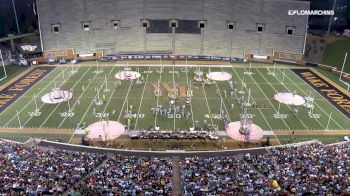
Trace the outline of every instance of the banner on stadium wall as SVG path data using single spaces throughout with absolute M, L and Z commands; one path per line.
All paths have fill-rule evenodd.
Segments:
M 63 50 L 54 50 L 44 51 L 43 54 L 44 58 L 47 59 L 57 60 L 62 59 L 70 60 L 74 59 L 74 50 L 72 49 L 67 49 Z
M 209 56 L 189 55 L 180 55 L 160 54 L 146 54 L 144 55 L 132 54 L 130 55 L 113 55 L 103 56 L 99 59 L 102 61 L 108 61 L 125 60 L 150 59 L 155 59 L 174 60 L 217 60 L 235 62 L 244 62 L 245 59 L 241 58 L 224 57 L 218 56 Z
M 273 62 L 273 56 L 260 55 L 256 54 L 244 54 L 245 59 L 248 61 L 258 62 L 271 63 Z
M 274 52 L 274 56 L 273 56 L 275 61 L 288 62 L 288 63 L 303 64 L 303 55 L 301 54 L 296 53 L 282 52 Z
M 75 59 L 80 60 L 98 60 L 103 56 L 103 52 L 102 51 L 99 51 L 91 53 L 86 53 L 76 54 Z

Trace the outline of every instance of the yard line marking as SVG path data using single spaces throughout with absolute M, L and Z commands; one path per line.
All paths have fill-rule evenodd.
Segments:
M 280 81 L 281 83 L 285 88 L 286 89 L 290 92 L 291 92 L 289 88 L 276 77 L 278 76 L 275 77 L 277 81 L 278 79 L 279 83 Z M 320 123 L 318 119 L 315 118 L 316 122 L 324 129 L 324 126 Z M 286 74 L 283 75 L 288 78 Z M 300 89 L 298 85 L 296 85 L 299 89 Z M 296 117 L 300 120 L 298 116 Z M 279 71 L 282 73 L 280 70 Z M 290 108 L 288 105 L 287 106 Z
M 62 72 L 61 72 L 55 77 L 54 78 L 54 79 L 50 81 L 50 83 L 40 90 L 39 93 L 35 93 L 37 94 L 41 94 L 44 90 L 46 90 L 47 86 L 48 88 L 52 82 L 56 81 L 57 78 L 61 76 Z M 28 107 L 27 106 L 34 100 L 32 99 L 30 99 L 30 100 L 27 104 L 23 106 L 21 110 L 20 109 L 19 114 L 21 114 L 24 109 Z M 10 122 L 15 118 L 17 117 L 17 114 L 16 114 L 3 126 L 6 127 L 7 127 Z M 21 97 L 20 98 L 15 101 L 15 102 L 11 104 L 11 106 L 5 109 L 2 113 L 2 114 L 9 108 L 15 104 Z M 40 84 L 38 83 L 34 85 L 25 93 L 25 94 L 32 90 L 32 88 L 38 84 Z M 44 77 L 46 77 L 50 74 L 49 72 L 49 74 Z M 55 71 L 50 72 L 52 73 Z M 38 81 L 41 82 L 41 81 L 42 80 Z
M 88 108 L 86 110 L 83 116 L 79 122 L 79 124 L 82 123 L 90 108 L 94 102 L 94 100 L 97 96 L 99 94 L 96 94 L 93 99 L 92 99 L 90 104 Z M 116 67 L 114 66 L 108 74 L 109 75 L 107 76 L 108 78 L 114 69 Z M 100 91 L 103 87 L 103 84 L 107 81 L 103 80 L 105 81 L 103 82 L 98 90 Z
M 231 119 L 228 111 L 226 107 L 226 105 L 223 98 L 221 94 L 220 88 L 218 86 L 216 81 L 214 81 L 214 82 L 216 86 L 218 91 L 219 91 L 220 101 L 222 101 L 224 107 L 227 115 L 231 123 Z
M 271 105 L 272 107 L 275 111 L 276 113 L 277 111 L 277 110 L 272 103 L 265 93 L 256 81 L 251 75 L 250 78 L 254 81 L 256 85 L 260 90 L 265 97 L 266 97 L 268 101 Z M 284 122 L 284 123 L 289 130 L 290 128 L 288 124 L 287 124 L 283 118 L 280 119 Z M 245 67 L 244 70 L 246 71 Z
M 269 122 L 266 118 L 264 114 L 260 108 L 258 109 L 263 118 L 268 126 L 271 131 L 272 129 L 272 128 Z M 232 70 L 234 71 L 236 76 L 238 76 L 239 80 L 242 81 L 241 77 L 239 75 L 233 67 L 231 65 Z M 252 100 L 256 103 L 257 103 L 255 98 L 252 96 L 251 95 Z M 238 98 L 236 94 L 236 98 L 238 101 Z M 247 90 L 248 90 L 246 86 L 245 88 Z M 265 98 L 263 99 L 267 99 L 269 98 Z M 222 70 L 224 69 L 222 68 L 221 68 Z
M 157 80 L 157 84 L 158 84 L 160 85 L 162 77 L 162 74 L 164 70 L 162 69 L 164 69 L 162 65 L 161 64 L 160 70 L 161 68 L 161 71 L 159 75 L 159 83 L 158 82 Z M 157 121 L 158 113 L 156 112 L 154 123 L 154 127 L 157 126 Z M 157 96 L 157 100 L 156 105 L 158 108 L 159 101 L 159 97 L 161 96 Z M 158 89 L 156 90 L 158 91 Z M 156 92 L 158 93 L 160 92 Z
M 192 101 L 190 101 L 191 113 L 192 120 L 192 124 L 193 128 L 195 124 L 194 120 L 194 116 L 192 104 Z M 186 76 L 187 84 L 189 87 L 188 77 L 188 73 L 186 70 Z M 193 96 L 192 94 L 191 99 L 193 99 L 192 96 Z M 191 88 L 190 90 L 192 90 L 192 85 Z M 190 71 L 190 67 L 189 70 L 187 71 Z M 186 69 L 188 68 L 187 66 Z
M 23 126 L 27 124 L 34 116 L 31 116 L 25 123 Z M 44 103 L 40 106 L 39 110 L 40 112 L 40 109 L 46 104 Z M 80 67 L 77 69 L 77 72 L 80 68 Z M 61 87 L 63 85 L 62 83 Z M 60 128 L 60 127 L 61 126 L 57 127 Z M 86 73 L 83 75 L 84 76 Z M 72 87 L 73 88 L 75 85 Z M 90 69 L 90 68 L 89 67 L 89 69 Z M 73 96 L 74 96 L 74 95 L 73 94 Z M 72 106 L 72 108 L 73 108 L 73 107 Z M 65 116 L 65 118 L 66 118 L 66 117 Z
M 309 130 L 309 129 L 301 119 L 297 116 L 296 115 L 297 118 L 306 129 Z M 257 69 L 256 70 L 263 78 L 266 82 L 269 82 L 261 72 Z M 271 84 L 270 85 L 275 92 L 277 91 Z M 289 105 L 285 105 L 290 109 L 291 111 L 291 107 Z
M 118 120 L 117 120 L 119 123 L 121 115 L 123 112 L 124 106 L 128 98 L 131 87 L 133 83 L 133 80 L 131 80 L 130 83 L 127 93 L 125 97 L 124 102 L 122 106 L 121 110 L 119 114 Z M 128 105 L 127 107 L 129 107 Z
M 148 69 L 145 82 L 144 84 L 143 91 L 141 97 L 140 104 L 138 110 L 136 119 L 134 128 L 136 131 L 137 127 L 138 121 L 139 120 L 139 116 L 143 100 L 144 96 L 144 93 L 147 85 L 145 84 L 147 84 L 150 68 L 149 66 Z
M 42 127 L 54 113 L 61 104 L 65 102 L 61 102 L 57 104 L 56 105 L 56 106 L 45 120 L 40 126 L 39 128 L 43 128 Z M 79 82 L 83 77 L 84 76 L 86 75 L 87 71 L 86 71 L 72 87 L 71 89 L 73 89 Z M 70 78 L 72 75 L 69 76 L 69 77 Z M 63 82 L 61 86 L 64 84 Z
M 74 104 L 72 108 L 74 108 L 74 106 L 80 99 L 80 98 L 85 92 L 91 84 L 92 81 L 96 78 L 97 74 L 96 73 L 92 80 L 90 80 L 90 82 L 83 92 L 82 92 L 80 96 Z M 115 87 L 114 89 L 111 96 L 110 97 L 103 111 L 103 113 L 104 113 L 111 99 L 113 94 L 115 93 L 113 92 L 117 89 Z M 75 134 L 75 133 L 74 131 L 68 142 L 69 144 L 73 138 Z M 64 119 L 61 123 L 60 126 L 62 125 L 64 120 L 65 120 L 67 116 L 66 115 Z M 104 83 L 106 83 L 105 79 L 104 82 L 101 86 L 100 89 L 101 90 Z M 94 100 L 96 96 L 95 94 L 95 97 L 93 97 Z M 100 119 L 100 121 L 102 117 L 101 115 Z M 113 70 L 115 67 L 112 68 L 112 69 Z M 91 106 L 92 101 L 90 104 Z M 109 72 L 109 74 L 108 77 L 110 74 Z
M 328 114 L 320 105 L 315 102 L 315 106 L 316 104 L 326 115 L 327 117 L 328 115 Z M 332 118 L 331 118 L 333 121 L 334 122 L 342 129 L 344 129 L 344 127 L 340 125 L 337 121 Z M 340 111 L 338 109 L 333 106 L 335 105 L 333 105 L 326 100 L 327 99 L 322 98 L 322 100 L 324 100 L 336 109 L 336 111 Z M 296 86 L 306 95 L 308 94 L 306 93 L 305 92 L 305 91 L 297 85 Z M 323 97 L 322 96 L 322 95 L 319 94 L 320 93 L 315 90 L 316 89 L 310 88 L 311 89 L 316 92 L 317 92 L 319 96 Z M 293 82 L 292 78 L 291 80 L 286 74 L 287 79 Z M 289 70 L 291 72 L 297 76 L 293 71 Z M 310 87 L 312 86 L 307 85 Z M 342 114 L 344 113 L 339 112 Z M 317 100 L 316 98 L 315 100 Z
M 204 86 L 202 84 L 202 87 L 204 94 L 205 99 L 208 110 L 210 116 L 211 124 L 214 125 L 212 117 L 212 115 L 209 105 L 206 93 Z
M 111 95 L 110 95 L 105 107 L 104 108 L 103 112 L 101 113 L 104 114 L 108 106 L 109 102 L 110 102 L 113 95 L 114 95 L 115 91 L 117 88 L 114 87 L 114 88 Z M 100 122 L 101 120 L 103 117 L 103 116 L 102 114 L 99 120 Z
M 83 91 L 78 98 L 74 103 L 72 107 L 73 110 L 74 108 L 77 103 L 81 98 L 82 96 L 86 91 L 92 83 L 92 81 L 96 78 L 97 74 L 94 74 L 94 76 L 90 81 L 90 82 Z M 66 115 L 63 120 L 61 122 L 58 128 L 60 128 L 66 119 L 67 117 Z M 91 67 L 90 67 L 87 72 L 89 71 Z
M 174 129 L 173 129 L 175 132 L 176 128 L 176 122 L 175 118 L 176 120 L 175 116 L 176 118 L 175 105 L 177 104 L 174 104 L 174 109 L 173 107 L 174 111 L 174 118 L 173 116 Z M 174 65 L 173 67 L 173 75 L 172 73 L 173 77 L 173 89 L 175 89 L 175 74 Z

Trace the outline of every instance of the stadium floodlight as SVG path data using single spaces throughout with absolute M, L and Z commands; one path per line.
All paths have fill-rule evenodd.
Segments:
M 1 81 L 7 78 L 7 74 L 4 62 L 2 52 L 0 49 L 0 54 L 1 64 L 4 72 L 4 76 L 1 77 L 0 80 Z

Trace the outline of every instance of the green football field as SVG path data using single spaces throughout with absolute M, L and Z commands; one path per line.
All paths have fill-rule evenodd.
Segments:
M 78 123 L 88 125 L 105 119 L 114 120 L 126 125 L 128 121 L 124 114 L 127 109 L 132 110 L 134 114 L 129 127 L 134 130 L 146 129 L 157 125 L 167 130 L 182 129 L 187 130 L 192 126 L 204 127 L 204 120 L 211 124 L 218 125 L 220 131 L 224 131 L 224 123 L 220 116 L 220 107 L 228 115 L 231 122 L 240 120 L 241 115 L 239 103 L 236 98 L 230 96 L 229 81 L 219 81 L 203 86 L 194 81 L 195 71 L 199 69 L 205 73 L 210 71 L 229 72 L 237 83 L 237 89 L 245 93 L 237 93 L 237 97 L 248 96 L 248 89 L 251 89 L 251 95 L 250 102 L 259 106 L 255 108 L 249 108 L 247 116 L 256 124 L 268 132 L 279 130 L 298 130 L 302 131 L 329 130 L 350 130 L 350 123 L 348 118 L 288 68 L 277 67 L 275 75 L 271 75 L 272 67 L 268 69 L 266 64 L 256 65 L 252 68 L 239 66 L 219 67 L 190 67 L 188 72 L 182 67 L 164 67 L 162 72 L 160 67 L 130 66 L 131 70 L 140 72 L 144 79 L 144 83 L 138 84 L 134 81 L 121 81 L 121 86 L 114 75 L 125 68 L 120 66 L 99 66 L 99 72 L 95 66 L 57 67 L 32 87 L 0 114 L 0 128 L 24 128 L 63 129 L 76 129 Z M 157 97 L 154 93 L 154 85 L 158 84 L 175 85 L 179 88 L 191 88 L 193 92 L 192 103 L 186 106 L 186 111 L 191 113 L 187 118 L 178 115 L 156 115 L 150 110 L 158 105 L 169 106 L 169 99 L 167 93 Z M 310 95 L 315 97 L 313 116 L 309 114 L 303 106 L 299 106 L 299 115 L 293 115 L 291 106 L 280 104 L 273 97 L 277 91 L 294 92 L 304 97 Z M 57 104 L 44 104 L 39 98 L 56 87 L 73 92 L 73 97 L 70 101 Z M 178 106 L 186 105 L 186 98 L 180 98 L 175 101 Z M 103 105 L 97 106 L 94 101 L 99 97 L 104 101 Z M 44 136 L 51 135 L 49 131 Z

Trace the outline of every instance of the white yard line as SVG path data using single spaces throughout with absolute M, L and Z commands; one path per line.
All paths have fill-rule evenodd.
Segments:
M 316 103 L 318 102 L 314 102 L 316 106 L 318 106 L 319 109 L 320 107 L 320 111 L 321 109 L 328 118 L 328 113 L 318 104 Z M 334 122 L 342 129 L 344 129 L 344 127 L 340 125 L 337 121 L 332 118 L 331 118 L 333 122 Z M 296 86 L 304 93 L 305 97 L 307 94 L 303 89 L 298 86 L 300 85 L 295 84 L 295 86 Z M 322 97 L 323 99 L 323 96 L 319 94 L 319 92 L 318 92 L 310 86 L 309 86 L 311 89 L 317 93 L 318 93 L 318 95 Z M 327 101 L 328 103 L 336 109 L 336 111 L 339 111 L 336 107 Z M 286 75 L 285 75 L 287 78 L 289 80 L 293 82 L 295 82 L 291 79 Z M 289 70 L 291 72 L 294 74 L 296 74 L 293 71 Z M 300 76 L 295 75 L 298 77 Z M 279 71 L 282 73 L 280 70 Z
M 263 75 L 257 68 L 256 70 L 262 77 L 267 83 L 269 83 L 269 85 L 270 85 L 275 92 L 278 90 L 275 89 Z M 296 117 L 304 127 L 306 130 L 310 130 L 309 129 L 303 121 L 297 116 Z M 290 109 L 291 110 L 290 106 L 289 105 L 285 105 Z
M 90 105 L 89 106 L 86 110 L 83 116 L 79 122 L 79 124 L 82 123 L 89 110 L 94 102 L 94 100 L 97 96 L 99 94 L 96 94 L 91 101 Z M 113 67 L 109 73 L 107 77 L 109 77 L 112 72 L 113 71 L 115 67 Z M 106 82 L 104 81 L 101 85 L 99 89 L 98 88 L 99 92 L 103 87 L 103 84 Z
M 176 118 L 175 105 L 177 104 L 174 104 L 174 109 L 173 107 L 174 111 L 173 122 L 174 125 L 173 129 L 175 132 L 176 128 L 176 120 L 175 116 Z M 173 77 L 173 88 L 175 89 L 176 88 L 175 85 L 175 72 L 174 74 L 175 70 L 173 65 L 173 75 L 172 73 Z
M 117 121 L 119 122 L 120 120 L 121 115 L 122 115 L 125 104 L 128 98 L 131 87 L 133 83 L 133 80 L 131 80 L 130 83 L 128 90 L 123 103 L 121 110 L 119 114 L 119 116 Z M 125 107 L 130 107 L 128 105 Z
M 28 97 L 33 98 L 30 96 L 25 95 L 30 92 L 34 87 L 35 86 L 41 83 L 45 82 L 45 80 L 44 79 L 48 77 L 48 76 L 54 72 L 55 72 L 56 69 L 57 69 L 59 68 L 55 68 L 55 69 L 54 69 L 44 76 L 42 79 L 32 86 L 22 95 L 11 104 L 11 105 L 1 112 L 0 111 L 0 116 L 4 114 L 6 111 L 7 110 L 18 101 L 23 97 L 24 98 Z M 55 80 L 61 73 L 57 75 L 56 75 L 54 79 Z M 51 83 L 54 80 L 49 80 L 51 81 L 47 81 Z M 44 86 L 46 87 L 42 90 L 39 92 L 41 92 L 48 86 Z M 28 104 L 30 103 L 26 104 L 26 107 Z
M 269 83 L 269 84 L 276 93 L 277 90 L 273 87 L 261 72 L 257 69 L 256 70 L 263 78 L 267 83 Z M 304 127 L 305 129 L 309 130 L 309 129 L 303 121 L 303 120 L 298 117 L 300 116 L 296 116 L 296 117 L 301 123 Z M 292 110 L 290 106 L 289 105 L 285 105 L 291 110 Z M 285 87 L 289 92 L 289 90 L 285 85 Z M 277 78 L 276 79 L 279 81 Z M 282 85 L 284 86 L 283 83 Z
M 205 88 L 206 87 L 202 86 L 202 90 L 203 90 L 206 103 L 208 110 L 210 116 L 211 124 L 214 125 L 213 118 L 212 120 L 212 115 L 209 105 L 206 93 Z
M 285 88 L 286 89 L 290 92 L 292 92 L 283 82 L 282 84 L 282 80 L 281 82 L 277 77 L 275 77 L 277 81 L 279 81 Z M 320 126 L 323 127 L 323 125 L 318 121 L 319 120 L 315 118 L 315 119 Z M 301 120 L 297 115 L 296 117 L 300 120 Z M 288 108 L 292 109 L 288 106 L 287 104 Z M 261 72 L 259 71 L 258 71 L 259 73 Z M 271 84 L 270 86 L 272 86 Z
M 256 85 L 260 90 L 264 96 L 265 96 L 272 107 L 275 111 L 276 113 L 277 111 L 277 110 L 272 103 L 268 97 L 260 86 L 252 76 L 249 77 L 254 81 Z M 281 119 L 289 130 L 291 129 L 288 124 L 287 124 L 283 118 L 281 118 Z M 245 67 L 244 70 L 246 71 Z
M 105 107 L 104 108 L 103 112 L 101 113 L 104 114 L 108 106 L 108 105 L 110 102 L 117 88 L 114 87 L 114 88 L 111 95 L 110 95 Z M 102 114 L 99 120 L 100 122 L 101 120 L 103 117 L 103 116 Z
M 258 110 L 262 116 L 268 126 L 270 130 L 274 130 L 273 129 L 270 124 L 268 120 L 266 118 L 264 114 L 261 109 L 258 109 Z M 240 81 L 242 81 L 241 77 L 239 75 L 233 67 L 231 65 L 232 70 L 234 71 L 236 76 L 238 77 Z M 253 102 L 257 103 L 256 100 L 252 95 L 251 97 L 253 101 Z M 237 94 L 236 96 L 237 100 L 238 100 Z M 269 98 L 264 98 L 264 100 L 267 99 Z M 245 88 L 247 90 L 248 90 L 246 86 Z M 223 70 L 222 67 L 221 69 Z
M 135 123 L 134 130 L 137 130 L 137 126 L 139 118 L 140 111 L 141 109 L 144 96 L 144 93 L 147 85 L 148 79 L 150 68 L 149 66 L 148 68 L 147 74 L 146 76 L 146 80 L 145 80 L 143 89 L 140 102 L 138 110 L 136 119 Z
M 192 104 L 192 101 L 190 103 L 191 110 L 192 124 L 193 128 L 195 124 L 194 120 L 194 116 Z M 186 75 L 187 85 L 189 86 L 188 72 L 186 70 Z M 191 83 L 191 91 L 192 89 L 192 81 Z M 191 100 L 192 100 L 192 96 L 191 95 Z M 187 70 L 190 71 L 190 70 L 191 69 Z
M 162 77 L 162 73 L 164 72 L 163 66 L 160 66 L 161 72 L 159 76 L 159 85 L 160 85 Z M 157 126 L 157 121 L 158 113 L 156 112 L 154 123 L 154 126 Z M 159 97 L 161 96 L 157 96 L 157 100 L 156 105 L 157 107 L 159 103 Z M 158 82 L 157 80 L 157 84 L 158 86 Z M 158 89 L 157 90 L 158 92 Z
M 73 110 L 78 101 L 80 101 L 80 100 L 82 96 L 86 91 L 92 83 L 92 81 L 96 78 L 97 74 L 94 75 L 94 76 L 90 81 L 86 87 L 75 102 L 74 103 L 72 107 Z M 60 128 L 63 124 L 67 118 L 69 116 L 65 116 L 63 120 L 61 122 L 58 128 Z M 90 70 L 89 68 L 88 72 Z
M 62 73 L 61 71 L 54 79 L 50 81 L 48 85 L 47 85 L 41 90 L 36 94 L 41 94 L 43 92 L 49 87 L 51 83 L 55 81 Z M 30 100 L 27 104 L 22 107 L 22 108 L 18 113 L 18 114 L 22 113 L 23 110 L 26 109 L 29 104 L 32 103 L 33 99 L 30 99 Z M 29 89 L 29 90 L 13 103 L 10 105 L 13 106 L 20 98 L 21 100 L 21 97 L 30 91 L 31 91 L 32 88 L 38 84 L 38 83 L 34 85 Z M 13 119 L 17 117 L 17 114 L 16 114 L 2 127 L 7 127 L 7 126 Z M 49 74 L 45 76 L 44 78 L 48 76 L 51 73 L 55 72 L 54 71 L 53 69 Z M 2 114 L 9 108 L 11 107 L 9 107 L 5 109 L 2 113 Z M 38 81 L 41 82 L 41 81 L 42 80 Z M 66 69 L 68 69 L 67 67 Z
M 32 118 L 33 117 L 35 116 L 33 116 L 29 118 L 25 123 L 23 126 L 25 126 Z M 44 103 L 39 107 L 39 112 L 40 110 L 45 104 L 46 103 Z M 78 71 L 80 68 L 79 66 Z M 61 87 L 63 85 L 62 83 Z M 73 88 L 75 86 L 74 84 Z M 61 126 L 57 127 L 60 128 L 60 127 Z M 85 72 L 84 75 L 86 74 Z M 89 67 L 89 69 L 90 69 L 90 68 Z M 74 95 L 73 94 L 73 96 L 74 96 Z M 66 118 L 66 117 L 65 116 L 65 118 Z
M 214 81 L 214 82 L 216 86 L 218 91 L 219 91 L 220 101 L 222 101 L 224 107 L 227 115 L 229 119 L 230 122 L 232 122 L 228 111 L 225 103 L 223 97 L 222 97 L 220 88 L 218 86 L 216 81 Z
M 57 104 L 56 105 L 56 106 L 47 117 L 44 122 L 40 125 L 40 128 L 44 127 L 43 126 L 54 113 L 61 104 L 65 102 L 61 102 Z M 73 89 L 79 82 L 83 77 L 84 76 L 86 75 L 87 71 L 79 78 L 80 79 L 76 81 L 74 85 L 73 85 L 71 89 Z M 69 78 L 73 75 L 71 75 L 67 78 Z M 64 84 L 63 82 L 61 86 Z
M 92 100 L 88 108 L 85 112 L 79 123 L 79 124 L 82 123 L 82 122 L 90 108 L 93 102 L 93 100 L 97 97 L 97 93 L 92 99 Z M 82 96 L 83 93 L 85 93 L 86 89 L 88 89 L 88 88 L 91 84 L 91 83 L 97 75 L 96 73 L 94 77 L 91 81 L 90 79 L 90 82 L 86 88 L 83 92 L 80 96 Z M 75 134 L 75 133 L 74 131 L 68 142 L 69 144 L 73 138 Z M 103 84 L 107 81 L 103 80 L 104 81 L 101 85 L 99 90 L 101 90 L 103 86 Z M 108 78 L 112 72 L 112 69 L 113 71 L 115 67 L 113 67 L 108 75 Z M 61 125 L 63 122 L 62 120 Z
M 264 79 L 267 83 L 269 83 L 269 84 L 274 91 L 277 92 L 277 90 L 272 86 L 262 73 L 260 73 L 260 72 L 257 68 L 256 70 Z M 297 116 L 296 116 L 298 120 L 299 120 L 306 130 L 310 130 L 309 129 L 303 121 Z M 285 105 L 291 110 L 292 110 L 290 106 L 289 105 Z

